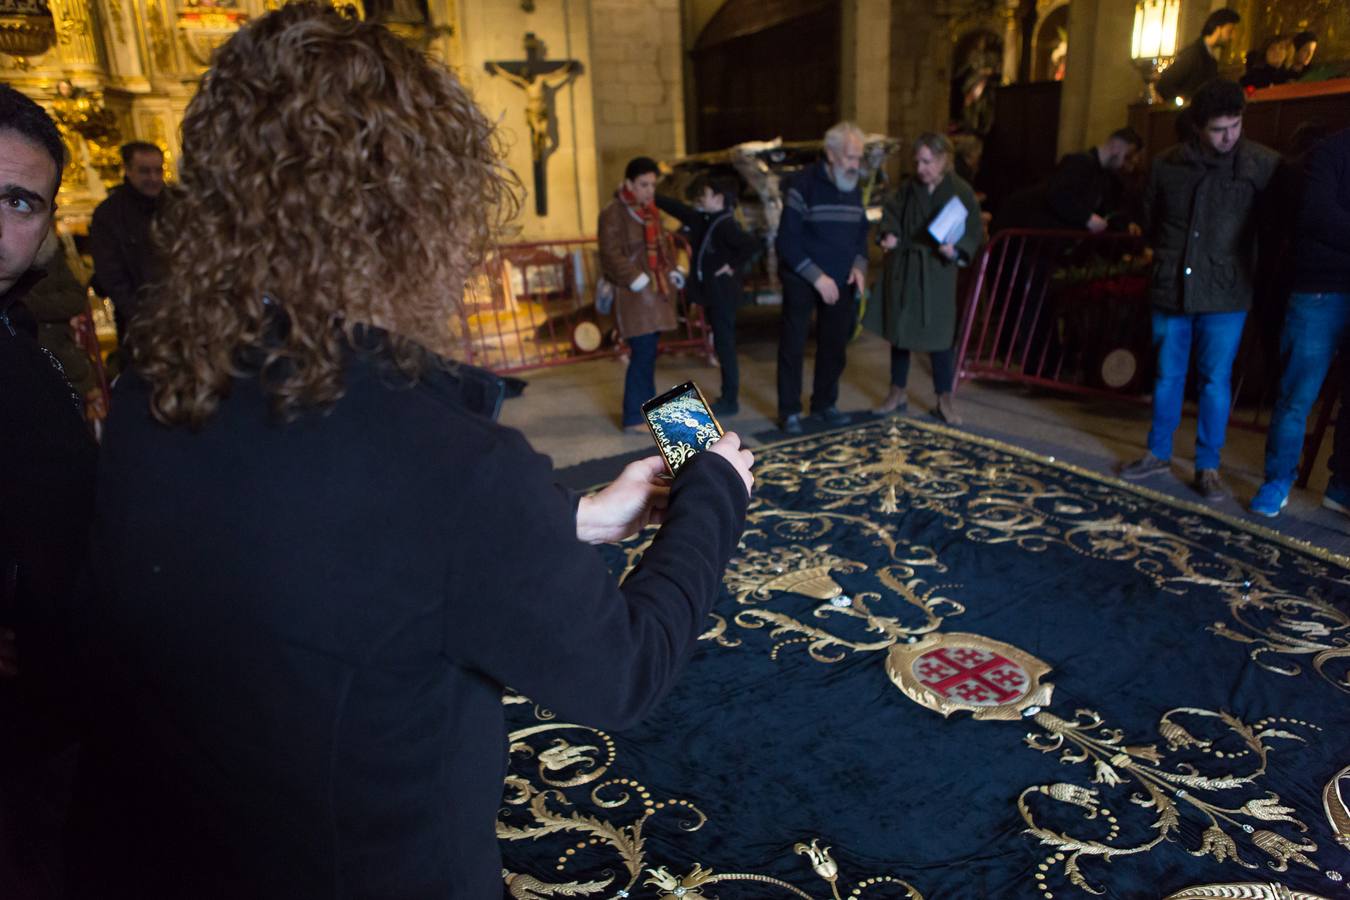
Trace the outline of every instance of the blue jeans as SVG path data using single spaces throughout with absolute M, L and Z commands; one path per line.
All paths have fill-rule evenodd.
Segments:
M 641 405 L 656 395 L 654 373 L 659 337 L 659 331 L 627 338 L 627 342 L 630 352 L 630 359 L 625 376 L 622 415 L 622 425 L 626 427 L 644 422 Z
M 1278 395 L 1269 428 L 1265 459 L 1265 480 L 1293 483 L 1302 451 L 1307 419 L 1338 349 L 1350 349 L 1350 293 L 1293 293 L 1290 298 L 1280 344 L 1281 372 Z M 1344 359 L 1350 364 L 1350 353 Z M 1342 477 L 1349 473 L 1336 473 Z
M 1196 348 L 1199 408 L 1195 465 L 1196 469 L 1217 469 L 1225 438 L 1231 403 L 1231 374 L 1246 317 L 1246 312 L 1173 314 L 1154 311 L 1152 315 L 1153 344 L 1157 355 L 1157 371 L 1154 390 L 1152 427 L 1148 437 L 1148 448 L 1153 455 L 1163 460 L 1171 459 L 1173 434 L 1180 421 L 1192 345 Z

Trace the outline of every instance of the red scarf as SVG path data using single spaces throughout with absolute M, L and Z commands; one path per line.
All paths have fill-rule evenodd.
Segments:
M 658 291 L 665 292 L 664 287 L 669 272 L 672 268 L 667 256 L 660 214 L 653 201 L 639 206 L 634 195 L 625 187 L 620 187 L 619 196 L 622 202 L 639 217 L 643 225 L 648 268 Z

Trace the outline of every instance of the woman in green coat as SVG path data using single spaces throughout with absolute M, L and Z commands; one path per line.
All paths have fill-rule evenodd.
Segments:
M 904 411 L 908 405 L 906 389 L 911 351 L 925 351 L 930 354 L 937 405 L 934 415 L 954 426 L 962 423 L 952 401 L 955 367 L 953 347 L 957 314 L 956 291 L 958 266 L 971 262 L 984 238 L 980 206 L 970 185 L 952 172 L 954 156 L 951 142 L 943 135 L 929 132 L 919 136 L 914 143 L 915 172 L 884 205 L 880 242 L 887 252 L 882 279 L 881 301 L 870 311 L 868 326 L 891 342 L 891 389 L 885 401 L 873 411 L 881 415 Z M 947 243 L 940 243 L 930 234 L 929 227 L 954 196 L 965 208 L 966 215 L 963 233 Z

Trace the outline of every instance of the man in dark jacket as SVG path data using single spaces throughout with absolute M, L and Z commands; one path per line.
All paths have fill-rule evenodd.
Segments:
M 787 434 L 799 434 L 803 430 L 800 416 L 803 356 L 813 311 L 817 314 L 817 336 L 811 412 L 822 417 L 829 426 L 845 425 L 850 419 L 837 409 L 838 382 L 846 363 L 846 346 L 855 325 L 858 297 L 865 288 L 868 225 L 858 183 L 864 144 L 864 133 L 850 121 L 834 125 L 825 135 L 825 159 L 798 172 L 788 186 L 776 244 L 783 297 L 777 373 L 779 425 Z
M 1195 487 L 1209 501 L 1227 496 L 1217 471 L 1231 403 L 1231 371 L 1248 310 L 1252 305 L 1256 267 L 1257 208 L 1280 163 L 1275 151 L 1241 137 L 1245 99 L 1241 87 L 1232 81 L 1214 80 L 1198 91 L 1191 105 L 1200 131 L 1194 140 L 1172 147 L 1154 162 L 1144 200 L 1144 212 L 1154 253 L 1151 289 L 1153 342 L 1158 356 L 1148 453 L 1121 469 L 1125 478 L 1142 478 L 1169 469 L 1174 431 L 1179 423 L 1192 345 L 1196 348 L 1199 400 Z
M 112 299 L 119 340 L 125 340 L 127 326 L 136 311 L 139 291 L 151 280 L 153 268 L 150 241 L 150 227 L 164 184 L 163 153 L 156 145 L 144 142 L 131 142 L 120 148 L 124 165 L 124 182 L 110 191 L 108 197 L 95 209 L 90 226 L 90 246 L 94 264 L 94 289 Z
M 1065 154 L 1048 181 L 1010 195 L 1001 208 L 995 230 L 1012 227 L 1080 229 L 1100 234 L 1113 226 L 1123 229 L 1130 219 L 1122 208 L 1122 190 L 1120 173 L 1131 157 L 1142 148 L 1142 139 L 1134 129 L 1127 126 L 1114 132 L 1103 142 L 1082 152 Z
M 1224 8 L 1212 12 L 1205 21 L 1200 38 L 1180 51 L 1176 56 L 1172 65 L 1162 72 L 1156 87 L 1158 95 L 1169 103 L 1178 97 L 1190 98 L 1202 85 L 1218 76 L 1218 54 L 1231 43 L 1236 26 L 1241 20 L 1240 15 L 1232 9 Z
M 54 725 L 61 705 L 48 699 L 54 673 L 61 668 L 51 647 L 56 610 L 70 598 L 82 558 L 93 499 L 94 445 L 83 423 L 81 398 L 71 388 L 54 357 L 36 342 L 36 322 L 19 301 L 43 274 L 31 265 L 51 227 L 65 152 L 56 126 L 38 105 L 9 86 L 0 85 L 0 292 L 0 736 L 0 883 L 6 896 L 53 897 L 57 890 L 43 871 L 50 870 L 55 835 L 44 835 L 37 810 L 51 803 L 37 792 L 56 738 L 63 732 Z
M 1304 167 L 1304 189 L 1293 240 L 1293 284 L 1280 345 L 1282 369 L 1279 392 L 1269 429 L 1265 457 L 1265 482 L 1251 502 L 1251 511 L 1273 518 L 1286 505 L 1302 452 L 1306 421 L 1335 355 L 1342 354 L 1343 397 L 1350 398 L 1350 129 L 1344 129 L 1323 141 L 1308 153 Z M 1325 493 L 1324 506 L 1350 515 L 1350 417 L 1342 413 L 1337 422 L 1331 465 L 1332 478 Z
M 662 211 L 680 220 L 683 226 L 681 232 L 688 240 L 693 256 L 686 294 L 691 301 L 704 306 L 713 335 L 714 350 L 721 370 L 722 388 L 720 396 L 711 406 L 717 416 L 735 416 L 738 412 L 738 366 L 735 341 L 735 312 L 745 302 L 741 282 L 746 267 L 758 254 L 759 242 L 739 226 L 734 213 L 739 182 L 734 175 L 713 177 L 701 176 L 691 185 L 690 194 L 698 205 L 694 207 L 658 194 L 655 202 Z

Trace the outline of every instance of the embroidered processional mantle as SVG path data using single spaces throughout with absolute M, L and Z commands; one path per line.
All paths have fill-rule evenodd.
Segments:
M 944 717 L 969 716 L 990 728 L 1021 728 L 1025 750 L 1059 759 L 1059 779 L 1021 786 L 1001 785 L 1024 828 L 1021 840 L 1042 851 L 1019 893 L 1046 898 L 1099 895 L 1130 858 L 1159 853 L 1224 863 L 1233 881 L 1187 886 L 1171 897 L 1320 897 L 1282 886 L 1280 873 L 1314 872 L 1329 896 L 1348 896 L 1350 760 L 1325 783 L 1322 811 L 1296 807 L 1269 786 L 1272 754 L 1286 758 L 1327 737 L 1323 724 L 1273 711 L 1254 718 L 1200 705 L 1161 707 L 1151 732 L 1129 733 L 1113 724 L 1111 694 L 1066 704 L 1057 696 L 1054 659 L 961 626 L 970 600 L 939 546 L 911 544 L 900 536 L 905 515 L 929 515 L 954 539 L 1061 559 L 1079 557 L 1126 568 L 1163 598 L 1212 606 L 1214 621 L 1194 642 L 1241 647 L 1261 677 L 1293 690 L 1295 678 L 1350 706 L 1350 615 L 1331 598 L 1350 595 L 1350 569 L 1343 560 L 1173 502 L 938 427 L 882 424 L 782 445 L 759 455 L 757 492 L 740 552 L 725 575 L 726 594 L 703 637 L 709 652 L 758 653 L 777 664 L 798 653 L 823 668 L 874 657 L 873 677 L 891 683 L 897 698 Z M 828 832 L 785 844 L 816 882 L 705 867 L 697 860 L 653 856 L 647 837 L 657 827 L 690 833 L 718 828 L 691 798 L 652 791 L 626 766 L 612 735 L 556 721 L 535 707 L 535 723 L 513 731 L 506 801 L 498 830 L 509 862 L 504 875 L 510 896 L 714 897 L 716 885 L 760 886 L 739 896 L 923 898 L 924 885 L 890 872 L 849 871 L 835 862 Z M 510 871 L 511 842 L 558 838 L 553 880 Z M 616 569 L 632 568 L 647 544 L 642 538 L 617 548 Z M 1331 829 L 1334 841 L 1314 841 L 1312 824 Z M 794 597 L 814 603 L 808 615 L 783 601 Z M 871 548 L 865 559 L 844 550 L 861 542 Z M 841 580 L 874 588 L 847 591 Z

